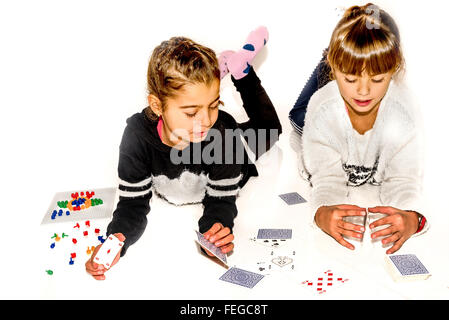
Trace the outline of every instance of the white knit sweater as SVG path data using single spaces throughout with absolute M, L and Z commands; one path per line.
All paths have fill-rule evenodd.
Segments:
M 421 213 L 428 219 L 427 212 L 423 212 L 421 196 L 422 176 L 422 133 L 418 109 L 410 101 L 406 89 L 392 81 L 380 105 L 375 123 L 372 129 L 361 136 L 352 126 L 344 102 L 340 94 L 336 81 L 331 81 L 312 96 L 308 105 L 302 139 L 302 169 L 312 185 L 311 202 L 312 223 L 315 212 L 320 206 L 327 205 L 347 204 L 348 190 L 368 183 L 379 187 L 379 205 L 390 206 L 404 210 L 411 210 Z M 429 228 L 427 223 L 425 229 Z

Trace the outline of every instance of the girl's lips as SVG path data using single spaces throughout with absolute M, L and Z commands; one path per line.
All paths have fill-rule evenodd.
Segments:
M 361 100 L 353 99 L 355 103 L 359 106 L 363 106 L 361 107 L 367 106 L 371 103 L 372 99 L 368 100 Z
M 193 136 L 199 137 L 203 137 L 207 135 L 208 131 L 203 131 L 201 132 L 196 132 L 192 133 L 195 135 Z

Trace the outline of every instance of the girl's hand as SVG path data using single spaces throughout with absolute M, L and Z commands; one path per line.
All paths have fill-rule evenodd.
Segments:
M 206 239 L 211 242 L 216 246 L 220 248 L 223 253 L 228 253 L 233 250 L 234 246 L 232 242 L 234 240 L 234 236 L 228 227 L 224 227 L 221 223 L 216 223 L 207 231 L 203 235 Z M 214 257 L 214 255 L 205 249 L 206 252 L 209 256 Z
M 361 239 L 365 230 L 363 226 L 350 223 L 343 220 L 344 216 L 365 216 L 366 212 L 365 208 L 362 208 L 355 205 L 350 205 L 342 204 L 344 205 L 327 206 L 323 206 L 318 209 L 315 215 L 315 222 L 321 229 L 332 237 L 343 246 L 354 251 L 354 246 L 343 238 L 343 235 Z
M 105 280 L 105 276 L 104 274 L 108 269 L 105 268 L 102 264 L 98 264 L 93 261 L 94 258 L 101 247 L 103 245 L 98 245 L 95 249 L 90 258 L 85 264 L 86 269 L 87 273 L 91 274 L 96 280 Z M 117 254 L 113 261 L 111 265 L 111 267 L 115 265 L 119 260 L 120 259 L 120 255 L 121 249 Z M 114 236 L 115 236 L 121 241 L 125 241 L 125 236 L 121 233 L 115 233 Z
M 381 240 L 384 245 L 394 242 L 394 245 L 385 252 L 388 254 L 392 254 L 401 248 L 404 242 L 414 234 L 417 230 L 419 217 L 418 213 L 411 211 L 404 211 L 396 208 L 385 206 L 379 206 L 372 208 L 368 208 L 368 211 L 374 213 L 382 213 L 388 215 L 385 217 L 377 220 L 368 226 L 372 229 L 384 225 L 389 224 L 390 226 L 384 229 L 375 232 L 370 235 L 374 239 L 381 236 L 389 236 Z

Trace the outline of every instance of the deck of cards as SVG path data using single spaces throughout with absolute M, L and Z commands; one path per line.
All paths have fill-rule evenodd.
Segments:
M 113 235 L 109 235 L 105 242 L 102 245 L 94 258 L 94 262 L 98 264 L 102 264 L 105 268 L 109 269 L 116 256 L 122 248 L 124 243 L 117 238 L 117 237 Z
M 429 272 L 418 258 L 413 254 L 398 254 L 394 255 L 387 255 L 385 258 L 387 270 L 395 282 L 403 282 L 419 280 L 425 280 L 430 277 L 431 274 Z

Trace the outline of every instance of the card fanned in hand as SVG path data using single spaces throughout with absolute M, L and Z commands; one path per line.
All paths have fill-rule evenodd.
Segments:
M 195 230 L 197 236 L 197 240 L 196 240 L 202 247 L 210 252 L 214 255 L 227 266 L 228 265 L 227 261 L 227 257 L 225 253 L 222 252 L 220 248 L 216 246 L 205 238 L 201 233 Z

